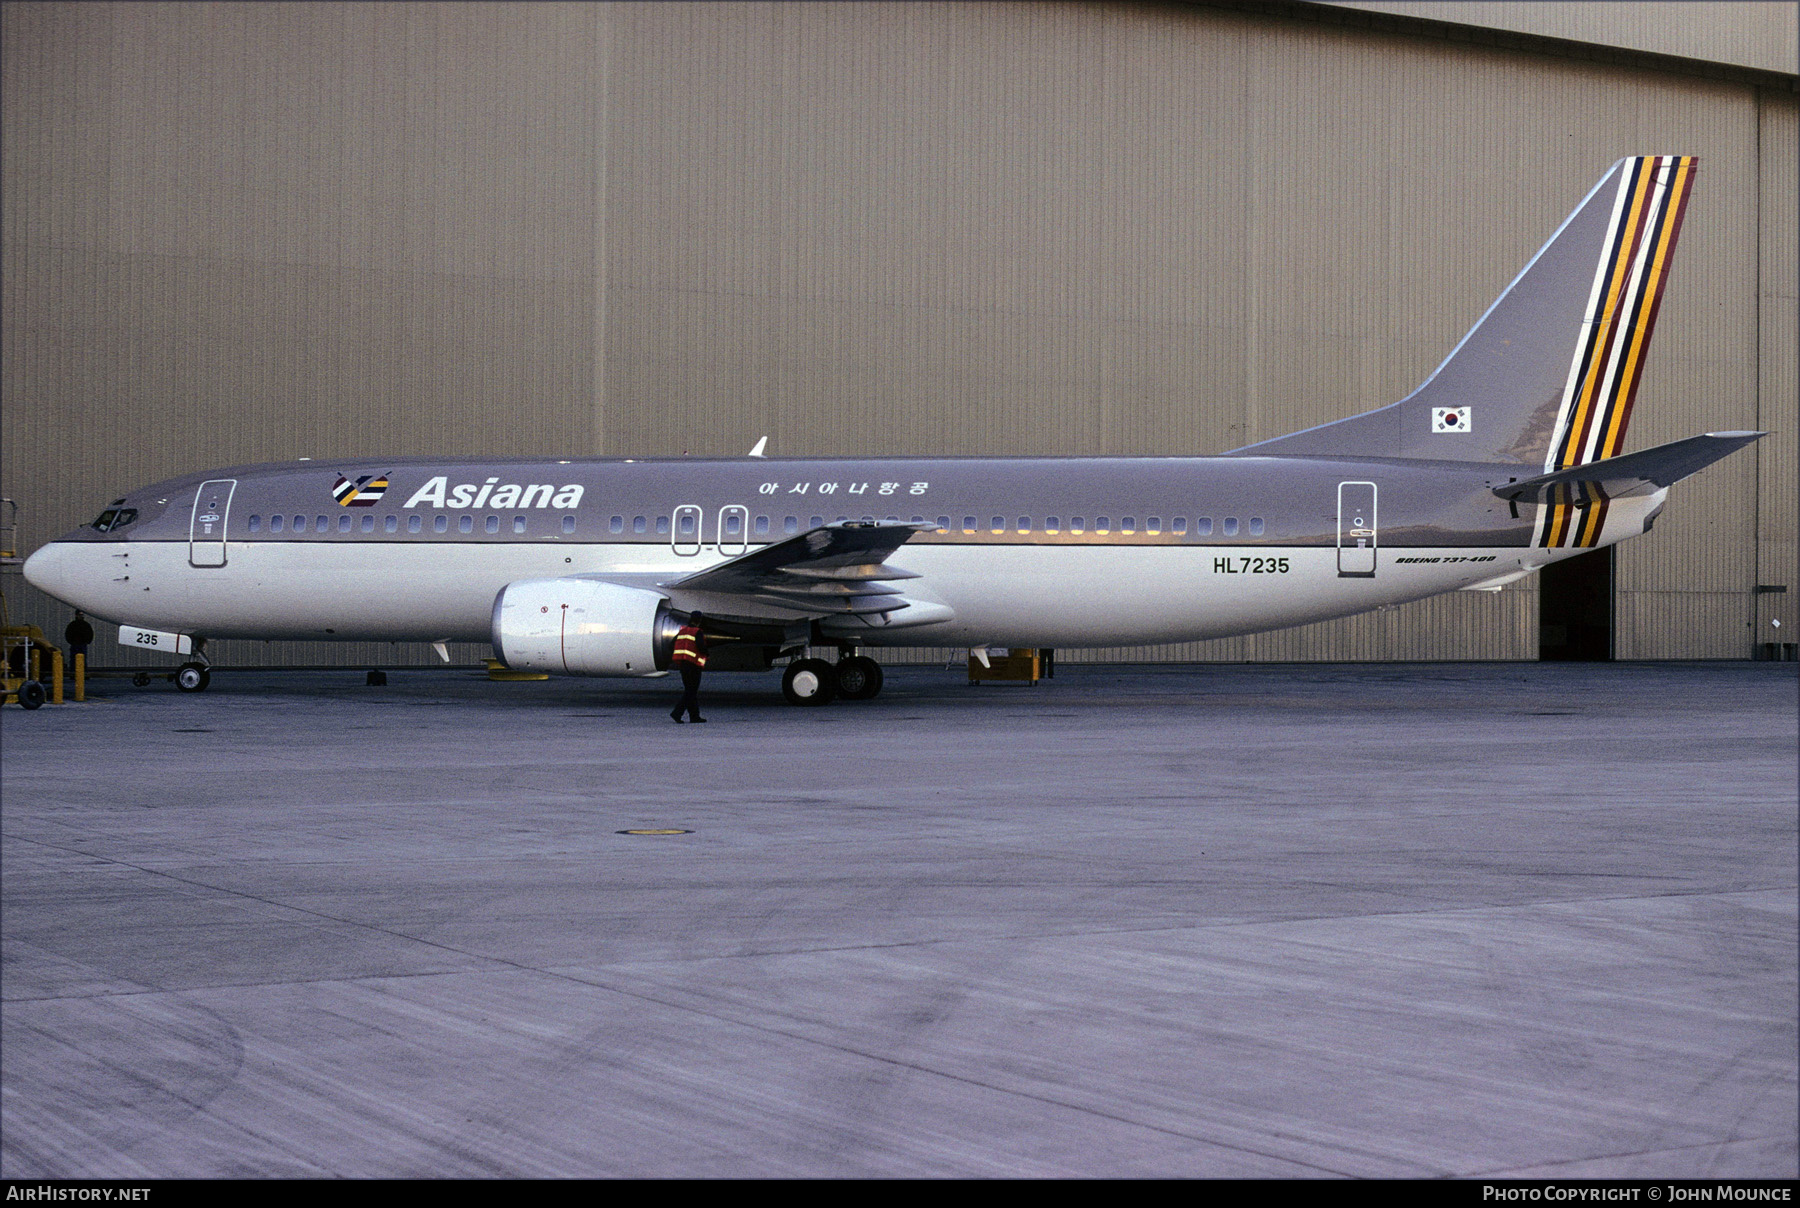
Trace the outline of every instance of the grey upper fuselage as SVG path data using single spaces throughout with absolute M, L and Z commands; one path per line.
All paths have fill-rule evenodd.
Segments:
M 840 519 L 894 519 L 944 525 L 944 531 L 919 533 L 915 543 L 1330 546 L 1338 542 L 1338 483 L 1373 482 L 1378 487 L 1380 544 L 1387 547 L 1525 546 L 1530 542 L 1532 509 L 1517 514 L 1490 489 L 1532 473 L 1518 464 L 1363 458 L 1225 456 L 1137 458 L 622 459 L 516 460 L 401 459 L 261 464 L 183 476 L 133 491 L 115 505 L 138 512 L 135 521 L 106 534 L 84 526 L 63 541 L 188 541 L 196 489 L 205 481 L 236 480 L 224 531 L 227 541 L 458 543 L 544 542 L 669 545 L 676 508 L 701 509 L 701 542 L 714 546 L 720 509 L 745 508 L 742 541 L 757 545 Z M 353 482 L 364 476 L 387 476 L 386 494 L 370 506 L 341 507 L 331 490 L 341 476 Z M 582 488 L 575 506 L 551 505 L 570 485 Z M 438 477 L 442 496 L 418 497 Z

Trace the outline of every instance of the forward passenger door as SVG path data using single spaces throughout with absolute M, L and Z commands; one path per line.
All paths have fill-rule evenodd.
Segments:
M 227 559 L 226 528 L 231 500 L 235 491 L 236 479 L 210 480 L 201 485 L 196 495 L 190 520 L 190 565 L 197 568 L 225 566 Z

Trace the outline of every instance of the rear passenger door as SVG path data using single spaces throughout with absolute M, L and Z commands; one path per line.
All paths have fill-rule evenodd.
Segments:
M 1337 558 L 1339 577 L 1375 577 L 1378 539 L 1376 483 L 1364 481 L 1341 482 L 1338 487 Z

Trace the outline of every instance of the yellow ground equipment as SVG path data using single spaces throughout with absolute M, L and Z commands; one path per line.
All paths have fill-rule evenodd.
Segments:
M 3 704 L 17 703 L 25 709 L 35 709 L 46 703 L 64 704 L 64 663 L 61 649 L 47 640 L 38 626 L 12 625 L 6 609 L 4 592 L 0 590 L 0 684 L 4 690 Z M 23 561 L 17 551 L 17 506 L 11 498 L 0 499 L 0 566 L 10 569 L 21 566 Z M 76 690 L 77 700 L 83 699 L 82 668 L 78 663 Z M 47 661 L 51 686 L 47 692 L 42 680 Z
M 64 669 L 62 650 L 48 641 L 36 626 L 0 625 L 0 649 L 4 655 L 4 675 L 0 677 L 5 692 L 4 703 L 17 703 L 25 709 L 35 709 L 46 703 L 63 704 Z M 46 657 L 50 671 L 51 685 L 47 693 L 41 678 Z
M 968 660 L 969 683 L 973 685 L 990 681 L 1021 681 L 1035 685 L 1042 676 L 1043 669 L 1039 650 L 1034 648 L 1011 649 L 1005 656 L 988 651 L 987 665 L 983 665 L 981 660 L 972 654 Z
M 548 673 L 516 670 L 510 668 L 500 660 L 491 658 L 485 660 L 488 678 L 495 681 L 540 681 L 549 679 Z

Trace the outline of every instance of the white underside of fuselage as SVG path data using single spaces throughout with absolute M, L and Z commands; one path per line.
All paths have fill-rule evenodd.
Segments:
M 1011 546 L 924 543 L 901 548 L 892 561 L 923 577 L 900 582 L 908 597 L 954 610 L 954 620 L 858 635 L 859 643 L 874 646 L 1027 646 L 1073 648 L 1199 640 L 1269 630 L 1343 616 L 1487 582 L 1584 551 L 1511 548 L 1380 549 L 1373 578 L 1340 576 L 1338 551 L 1330 547 L 1021 545 Z M 193 567 L 187 543 L 70 543 L 47 546 L 34 561 L 33 581 L 94 616 L 124 624 L 215 638 L 332 640 L 488 641 L 495 595 L 510 582 L 585 574 L 632 576 L 638 582 L 672 581 L 726 559 L 711 549 L 686 557 L 643 545 L 232 542 L 224 566 Z M 735 611 L 781 616 L 744 598 Z

